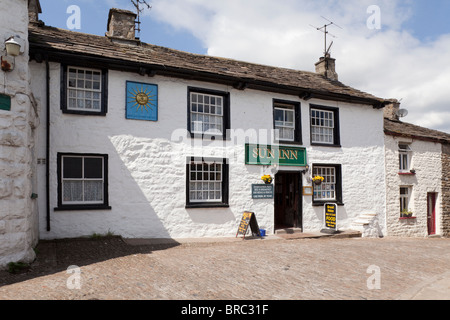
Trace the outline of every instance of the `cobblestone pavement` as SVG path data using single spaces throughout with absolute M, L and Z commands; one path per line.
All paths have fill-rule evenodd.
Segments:
M 443 276 L 450 277 L 450 239 L 408 239 L 388 238 L 378 239 L 356 238 L 284 239 L 277 237 L 263 239 L 229 239 L 225 241 L 171 243 L 131 244 L 118 237 L 97 240 L 87 239 L 41 242 L 37 248 L 37 259 L 29 269 L 19 274 L 12 274 L 0 270 L 0 299 L 79 300 L 99 299 L 130 300 L 329 300 L 379 300 L 414 299 L 421 290 Z M 67 268 L 72 265 L 79 266 L 69 274 Z M 448 290 L 439 299 L 449 299 Z

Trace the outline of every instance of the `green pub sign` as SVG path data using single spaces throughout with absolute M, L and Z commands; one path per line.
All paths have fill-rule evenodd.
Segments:
M 291 166 L 297 166 L 301 167 L 307 165 L 306 153 L 306 149 L 301 147 L 283 146 L 260 145 L 250 144 L 245 144 L 245 163 L 249 165 L 270 165 Z
M 11 97 L 7 95 L 0 94 L 0 110 L 5 110 L 10 111 L 11 109 Z

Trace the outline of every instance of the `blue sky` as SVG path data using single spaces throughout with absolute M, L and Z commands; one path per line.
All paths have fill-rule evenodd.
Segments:
M 322 15 L 340 25 L 342 29 L 332 26 L 329 30 L 338 37 L 333 39 L 332 56 L 337 59 L 337 70 L 340 81 L 348 85 L 384 98 L 395 98 L 402 101 L 402 108 L 408 109 L 410 115 L 402 120 L 450 133 L 450 66 L 446 57 L 450 51 L 450 0 L 284 0 L 279 1 L 261 0 L 147 0 L 153 8 L 144 12 L 141 18 L 142 26 L 141 41 L 190 52 L 217 56 L 314 72 L 314 64 L 323 52 L 323 36 L 310 25 L 320 26 L 326 23 Z M 101 35 L 105 35 L 109 9 L 113 7 L 134 10 L 130 0 L 40 0 L 43 12 L 40 17 L 47 25 L 68 29 L 67 21 L 72 14 L 66 12 L 69 5 L 78 5 L 81 11 L 81 28 L 73 31 Z M 374 4 L 379 8 L 379 28 L 369 28 L 366 22 L 373 16 L 367 9 Z
M 40 0 L 43 13 L 40 17 L 47 25 L 67 29 L 67 21 L 71 16 L 71 14 L 66 13 L 69 6 L 76 5 L 80 7 L 81 13 L 81 29 L 73 30 L 80 32 L 99 35 L 104 35 L 107 30 L 107 21 L 109 9 L 113 7 L 135 11 L 134 8 L 129 0 L 108 1 L 104 0 L 97 0 L 93 1 L 87 0 Z M 151 15 L 153 9 L 147 10 L 141 18 L 142 25 L 141 40 L 145 42 L 194 53 L 206 54 L 207 49 L 203 47 L 201 42 L 186 30 L 176 30 L 168 24 L 154 19 Z M 150 0 L 146 2 L 151 4 Z

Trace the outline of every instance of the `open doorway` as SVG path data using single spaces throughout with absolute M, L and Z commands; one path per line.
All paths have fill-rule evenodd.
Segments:
M 300 172 L 278 172 L 275 176 L 275 229 L 298 228 L 302 228 L 302 176 Z

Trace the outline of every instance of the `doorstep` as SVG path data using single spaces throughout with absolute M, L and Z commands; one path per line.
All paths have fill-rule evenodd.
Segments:
M 358 238 L 362 237 L 362 233 L 358 231 L 350 230 L 347 230 L 343 231 L 338 231 L 338 233 L 324 233 L 319 231 L 315 231 L 306 233 L 281 234 L 278 234 L 279 237 L 287 240 L 306 239 L 332 238 Z

